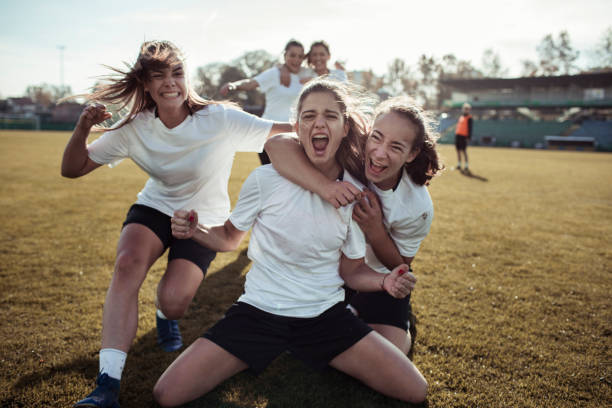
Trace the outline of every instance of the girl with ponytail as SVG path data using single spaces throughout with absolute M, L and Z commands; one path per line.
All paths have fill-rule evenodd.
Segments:
M 281 174 L 320 196 L 338 208 L 358 199 L 353 212 L 353 217 L 365 234 L 368 242 L 366 263 L 378 272 L 387 273 L 401 263 L 410 265 L 422 241 L 429 232 L 433 216 L 433 204 L 426 186 L 431 178 L 443 169 L 436 150 L 436 136 L 432 129 L 432 122 L 427 115 L 413 100 L 406 97 L 396 97 L 384 101 L 376 109 L 372 126 L 363 144 L 362 164 L 369 188 L 362 192 L 353 185 L 345 182 L 332 183 L 323 179 L 312 167 L 304 165 L 301 150 L 293 138 L 284 135 L 276 136 L 267 142 L 266 147 L 274 165 Z M 381 292 L 347 292 L 347 299 L 352 309 L 365 321 L 405 353 L 411 355 L 413 342 L 416 335 L 415 320 L 411 310 L 410 295 L 403 299 L 395 299 Z

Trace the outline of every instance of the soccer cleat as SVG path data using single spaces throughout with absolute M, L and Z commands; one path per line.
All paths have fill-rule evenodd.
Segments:
M 105 373 L 103 374 L 99 374 L 96 381 L 97 387 L 85 398 L 74 404 L 73 407 L 85 407 L 108 408 L 120 408 L 118 401 L 120 385 L 120 381 L 114 378 L 110 377 Z
M 182 339 L 178 325 L 178 321 L 174 320 L 169 320 L 163 319 L 156 315 L 157 333 L 157 342 L 164 351 L 169 352 L 175 351 L 181 348 L 183 344 Z

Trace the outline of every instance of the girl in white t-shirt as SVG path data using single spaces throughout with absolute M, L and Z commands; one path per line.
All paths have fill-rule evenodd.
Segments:
M 407 265 L 400 265 L 389 274 L 379 274 L 364 264 L 365 242 L 362 233 L 351 217 L 351 206 L 337 209 L 314 194 L 281 177 L 271 165 L 257 167 L 244 184 L 234 211 L 223 226 L 214 227 L 198 225 L 195 211 L 177 211 L 172 220 L 173 235 L 178 238 L 192 238 L 202 244 L 220 251 L 235 250 L 251 227 L 248 256 L 254 262 L 246 278 L 244 293 L 216 324 L 179 356 L 161 376 L 154 388 L 154 397 L 163 406 L 176 406 L 203 395 L 228 378 L 248 368 L 259 373 L 278 355 L 286 351 L 317 369 L 330 365 L 358 379 L 381 393 L 409 402 L 423 402 L 428 386 L 420 372 L 408 358 L 344 307 L 343 279 L 351 287 L 364 291 L 384 290 L 393 297 L 402 298 L 411 290 L 414 280 L 413 274 L 401 272 Z M 360 171 L 358 138 L 364 129 L 344 85 L 336 81 L 314 80 L 306 85 L 298 101 L 296 130 L 309 162 L 329 180 L 343 179 L 355 182 L 347 170 Z
M 306 57 L 309 66 L 317 76 L 321 76 L 328 75 L 330 78 L 341 81 L 347 81 L 347 76 L 344 67 L 338 62 L 335 63 L 335 69 L 329 69 L 327 65 L 331 57 L 329 45 L 325 41 L 321 40 L 312 43 Z
M 230 92 L 242 90 L 248 91 L 260 88 L 265 95 L 265 108 L 262 117 L 266 119 L 283 122 L 288 122 L 291 114 L 291 109 L 302 88 L 303 82 L 300 77 L 301 66 L 304 59 L 304 48 L 302 44 L 295 40 L 290 40 L 285 46 L 283 55 L 284 63 L 280 66 L 276 66 L 268 69 L 260 73 L 254 77 L 224 84 L 220 89 L 220 94 L 225 97 Z M 286 83 L 282 83 L 281 78 L 281 69 L 287 70 L 290 74 L 289 79 Z M 270 162 L 265 152 L 260 153 L 261 164 L 266 164 Z
M 261 151 L 266 138 L 271 134 L 290 130 L 292 126 L 261 119 L 241 111 L 234 106 L 200 99 L 188 82 L 183 55 L 175 45 L 167 41 L 150 41 L 142 44 L 136 63 L 128 71 L 114 70 L 118 75 L 89 95 L 88 99 L 131 108 L 128 115 L 88 146 L 87 139 L 92 127 L 112 117 L 103 104 L 95 103 L 85 108 L 65 149 L 61 172 L 64 177 L 75 178 L 85 175 L 101 166 L 129 157 L 150 176 L 128 214 L 119 238 L 115 267 L 104 305 L 99 375 L 96 390 L 74 406 L 117 406 L 120 380 L 126 356 L 136 334 L 138 319 L 138 291 L 151 265 L 169 248 L 168 266 L 157 288 L 157 314 L 158 342 L 165 351 L 173 351 L 181 347 L 182 343 L 176 319 L 184 314 L 216 253 L 189 240 L 173 240 L 170 228 L 170 219 L 174 211 L 184 207 L 197 208 L 202 217 L 212 224 L 221 222 L 228 216 L 230 205 L 227 186 L 235 151 Z
M 442 168 L 436 149 L 436 137 L 430 127 L 431 120 L 411 99 L 400 97 L 387 100 L 377 108 L 372 128 L 364 144 L 364 167 L 370 190 L 362 192 L 352 184 L 344 182 L 330 182 L 312 167 L 305 158 L 302 150 L 291 136 L 278 136 L 267 142 L 266 146 L 278 171 L 286 177 L 320 196 L 337 207 L 359 200 L 352 215 L 365 234 L 368 244 L 366 261 L 369 266 L 382 273 L 387 273 L 397 265 L 403 263 L 410 265 L 422 241 L 429 231 L 433 217 L 433 205 L 426 186 L 431 178 Z M 361 318 L 405 353 L 412 353 L 412 342 L 416 334 L 409 296 L 403 300 L 392 299 L 382 292 L 374 293 L 358 293 L 350 298 L 350 304 Z

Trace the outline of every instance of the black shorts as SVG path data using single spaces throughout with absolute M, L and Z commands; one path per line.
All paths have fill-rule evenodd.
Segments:
M 467 146 L 467 142 L 468 138 L 464 136 L 456 135 L 455 136 L 455 146 L 457 150 L 465 150 Z
M 406 297 L 402 299 L 394 298 L 385 291 L 369 292 L 356 292 L 347 288 L 347 303 L 357 311 L 358 317 L 369 324 L 381 324 L 388 325 L 400 328 L 404 330 L 408 330 L 410 324 L 409 319 L 411 312 L 410 294 Z
M 171 227 L 171 217 L 155 209 L 143 205 L 135 204 L 130 207 L 123 225 L 124 228 L 127 224 L 135 223 L 144 225 L 155 233 L 162 243 L 164 247 L 164 251 L 169 247 L 168 261 L 175 259 L 186 259 L 197 265 L 205 275 L 210 264 L 216 255 L 216 251 L 211 250 L 201 245 L 190 239 L 176 239 L 172 236 Z
M 318 316 L 311 318 L 286 317 L 269 313 L 239 301 L 230 307 L 223 318 L 207 331 L 203 336 L 215 343 L 244 362 L 256 373 L 260 373 L 278 356 L 286 350 L 315 369 L 324 369 L 332 359 L 352 346 L 373 330 L 348 310 L 342 302 L 333 306 Z

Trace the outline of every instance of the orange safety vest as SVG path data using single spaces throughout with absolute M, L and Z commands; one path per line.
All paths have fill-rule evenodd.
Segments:
M 456 134 L 461 136 L 468 137 L 469 135 L 469 128 L 468 124 L 469 120 L 472 116 L 470 115 L 464 116 L 466 115 L 461 115 L 457 123 L 456 128 Z

